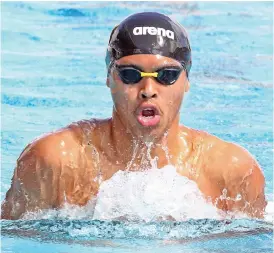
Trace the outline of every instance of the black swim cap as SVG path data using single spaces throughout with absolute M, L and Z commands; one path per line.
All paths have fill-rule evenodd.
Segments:
M 169 17 L 159 13 L 153 12 L 145 12 L 132 15 L 127 18 L 112 30 L 109 41 L 106 57 L 106 64 L 108 68 L 112 65 L 114 61 L 119 59 L 125 56 L 137 54 L 151 54 L 164 56 L 172 58 L 180 62 L 183 67 L 185 68 L 188 76 L 191 66 L 191 50 L 188 37 L 185 29 L 178 23 L 170 19 Z

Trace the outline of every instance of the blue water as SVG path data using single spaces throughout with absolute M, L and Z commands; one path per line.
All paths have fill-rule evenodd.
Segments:
M 190 76 L 191 90 L 186 99 L 181 110 L 181 123 L 194 128 L 205 130 L 226 140 L 236 142 L 248 149 L 256 158 L 262 167 L 266 178 L 265 192 L 269 201 L 273 199 L 273 71 L 273 2 L 192 2 L 186 3 L 148 2 L 6 2 L 1 4 L 2 37 L 1 110 L 2 121 L 1 128 L 1 201 L 9 187 L 16 160 L 23 149 L 31 140 L 44 133 L 49 132 L 81 119 L 110 117 L 112 110 L 112 100 L 108 89 L 105 84 L 106 72 L 104 61 L 106 46 L 111 29 L 128 15 L 140 11 L 158 11 L 171 16 L 185 26 L 189 34 L 193 51 L 193 65 Z M 272 252 L 273 244 L 272 240 L 273 230 L 270 222 L 244 219 L 231 221 L 193 220 L 176 223 L 172 222 L 149 224 L 137 224 L 57 218 L 53 219 L 2 221 L 2 252 L 26 253 L 37 252 L 183 252 L 191 253 L 210 252 Z

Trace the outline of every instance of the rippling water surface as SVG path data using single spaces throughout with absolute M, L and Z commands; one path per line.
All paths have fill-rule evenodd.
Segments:
M 181 110 L 181 123 L 191 127 L 205 130 L 226 140 L 236 142 L 248 149 L 260 163 L 266 177 L 266 197 L 271 203 L 273 196 L 273 136 L 272 132 L 273 112 L 272 86 L 273 82 L 272 64 L 273 60 L 273 2 L 192 2 L 186 3 L 154 2 L 6 2 L 1 5 L 2 37 L 1 110 L 2 121 L 1 132 L 2 157 L 1 194 L 2 201 L 9 186 L 16 160 L 23 148 L 32 140 L 42 134 L 62 127 L 73 121 L 95 117 L 104 118 L 111 116 L 112 102 L 109 91 L 105 85 L 106 73 L 104 62 L 106 46 L 112 28 L 128 15 L 141 11 L 158 11 L 175 18 L 188 29 L 193 51 L 193 65 L 190 76 L 191 90 L 187 97 Z M 273 228 L 271 222 L 272 217 L 266 220 L 250 220 L 245 218 L 220 220 L 206 217 L 181 221 L 151 221 L 147 222 L 91 220 L 89 208 L 81 209 L 68 205 L 62 211 L 37 214 L 24 220 L 14 221 L 2 221 L 2 252 L 41 252 L 185 252 L 189 253 L 216 252 L 226 253 L 233 252 L 272 252 L 272 244 Z M 195 209 L 202 209 L 200 205 Z

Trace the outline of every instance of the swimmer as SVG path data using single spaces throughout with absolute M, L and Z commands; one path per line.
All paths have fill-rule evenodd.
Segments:
M 73 123 L 55 132 L 50 133 L 35 140 L 26 147 L 18 158 L 11 185 L 2 204 L 2 219 L 19 219 L 24 213 L 44 209 L 58 209 L 65 203 L 83 206 L 96 197 L 101 183 L 109 179 L 119 170 L 137 171 L 149 168 L 152 160 L 157 162 L 157 167 L 161 168 L 169 164 L 174 166 L 179 174 L 195 182 L 204 196 L 220 209 L 226 212 L 241 211 L 252 217 L 263 217 L 266 204 L 264 191 L 265 180 L 260 166 L 247 150 L 240 146 L 220 139 L 214 135 L 179 124 L 179 111 L 185 95 L 190 89 L 189 79 L 192 60 L 188 35 L 182 26 L 165 15 L 153 12 L 147 12 L 131 15 L 114 28 L 110 36 L 106 55 L 107 75 L 106 84 L 109 88 L 113 99 L 113 110 L 112 117 L 104 120 L 90 119 Z

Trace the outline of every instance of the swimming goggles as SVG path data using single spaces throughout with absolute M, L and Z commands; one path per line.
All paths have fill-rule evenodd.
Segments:
M 115 66 L 117 70 L 118 74 L 124 84 L 135 84 L 139 82 L 140 82 L 143 77 L 153 77 L 160 83 L 164 85 L 170 85 L 174 84 L 177 80 L 179 78 L 180 74 L 184 68 L 178 67 L 164 67 L 160 69 L 155 72 L 143 72 L 135 66 L 127 65 L 118 65 L 116 64 Z

